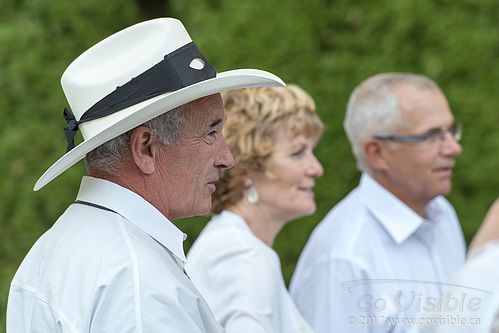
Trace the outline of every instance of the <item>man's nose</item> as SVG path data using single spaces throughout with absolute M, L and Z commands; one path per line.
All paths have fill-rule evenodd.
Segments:
M 232 168 L 234 164 L 234 160 L 231 153 L 229 148 L 224 138 L 222 137 L 219 143 L 217 158 L 215 160 L 215 167 L 219 168 L 224 169 Z

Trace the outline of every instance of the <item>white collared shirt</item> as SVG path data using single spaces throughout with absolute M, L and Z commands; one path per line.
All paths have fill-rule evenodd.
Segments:
M 332 209 L 315 229 L 309 239 L 300 257 L 290 284 L 291 294 L 301 312 L 317 333 L 346 332 L 409 332 L 417 329 L 413 321 L 420 317 L 437 302 L 443 287 L 440 282 L 446 282 L 463 262 L 465 250 L 463 235 L 454 210 L 445 198 L 437 197 L 427 205 L 428 220 L 422 218 L 368 175 L 363 173 L 359 186 Z
M 449 304 L 445 304 L 440 311 L 428 315 L 424 328 L 420 332 L 431 333 L 490 333 L 499 331 L 499 241 L 495 240 L 484 244 L 478 248 L 471 250 L 465 263 L 453 277 L 452 283 L 446 286 L 444 293 L 449 295 L 455 300 Z
M 7 312 L 7 333 L 30 332 L 221 332 L 222 328 L 217 323 L 206 304 L 183 271 L 185 259 L 182 245 L 185 235 L 157 210 L 140 196 L 114 183 L 91 177 L 84 176 L 77 199 L 106 207 L 110 211 L 82 204 L 72 204 L 50 229 L 35 244 L 23 261 L 11 284 Z
M 256 237 L 243 219 L 234 213 L 223 211 L 220 215 L 214 216 L 199 236 L 189 252 L 186 269 L 194 284 L 201 292 L 210 306 L 219 322 L 223 325 L 227 333 L 299 333 L 312 332 L 309 326 L 297 310 L 286 288 L 282 275 L 280 261 L 276 252 Z

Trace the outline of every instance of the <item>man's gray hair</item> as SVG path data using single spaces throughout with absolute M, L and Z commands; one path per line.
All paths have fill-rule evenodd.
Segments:
M 94 169 L 104 174 L 113 175 L 117 170 L 118 164 L 129 150 L 130 138 L 134 128 L 103 144 L 86 154 L 85 162 L 87 170 Z M 141 125 L 150 128 L 158 137 L 161 142 L 166 145 L 174 144 L 178 142 L 179 137 L 182 126 L 187 119 L 187 115 L 189 114 L 190 104 L 185 104 L 150 120 Z
M 348 101 L 347 110 L 343 125 L 352 147 L 352 150 L 357 162 L 357 168 L 361 171 L 370 172 L 371 169 L 366 159 L 363 149 L 364 142 L 373 135 L 392 134 L 404 128 L 404 118 L 399 106 L 399 102 L 394 87 L 401 84 L 412 85 L 422 89 L 435 90 L 440 90 L 437 84 L 430 79 L 422 75 L 407 73 L 381 73 L 373 76 L 365 80 L 354 89 Z

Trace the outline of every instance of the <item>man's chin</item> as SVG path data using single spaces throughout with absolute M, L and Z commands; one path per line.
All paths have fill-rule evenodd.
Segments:
M 206 215 L 210 212 L 211 208 L 211 197 L 209 201 L 208 199 L 208 202 L 197 205 L 197 207 L 195 207 L 193 216 L 202 216 Z
M 442 185 L 438 191 L 437 190 L 437 195 L 441 195 L 444 196 L 449 195 L 452 189 L 452 185 L 449 179 L 448 184 L 442 184 Z

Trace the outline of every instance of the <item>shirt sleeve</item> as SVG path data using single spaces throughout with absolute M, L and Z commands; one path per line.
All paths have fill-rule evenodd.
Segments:
M 52 307 L 43 299 L 37 298 L 35 294 L 17 285 L 12 285 L 10 289 L 7 309 L 6 322 L 6 333 L 27 332 L 46 332 L 69 333 L 77 333 L 78 331 L 72 322 L 60 311 L 58 311 Z M 32 315 L 35 319 L 31 321 Z

